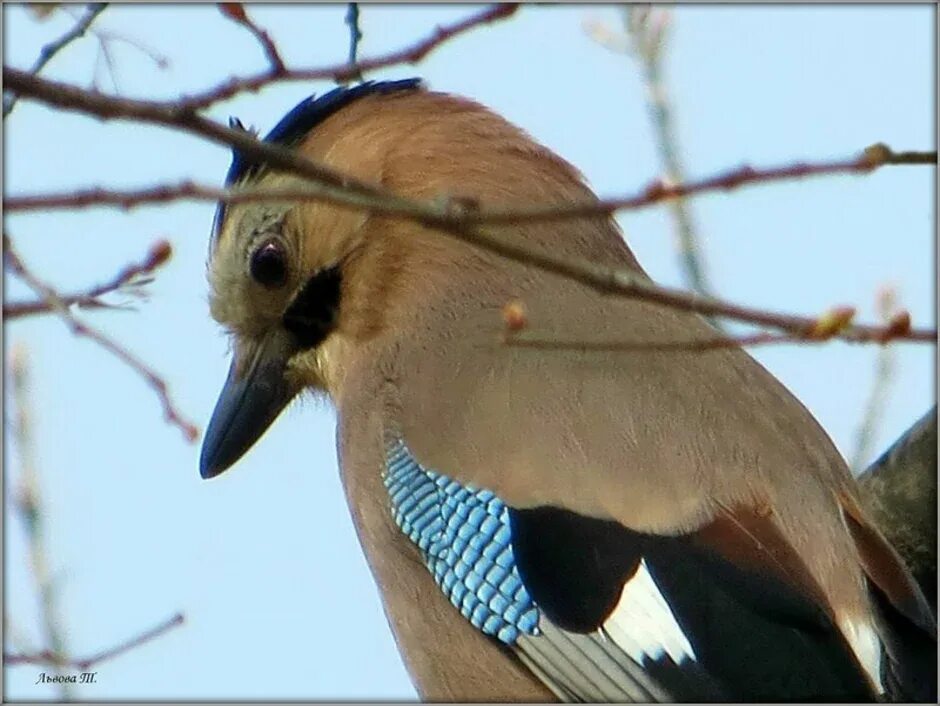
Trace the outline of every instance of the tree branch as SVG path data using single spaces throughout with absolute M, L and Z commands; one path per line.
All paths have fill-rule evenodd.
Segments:
M 347 12 L 345 16 L 345 22 L 349 28 L 350 39 L 349 43 L 348 64 L 353 67 L 357 64 L 358 56 L 358 48 L 363 36 L 359 22 L 359 4 L 355 2 L 348 3 Z M 362 74 L 358 73 L 352 78 L 359 81 L 362 77 Z
M 177 101 L 164 103 L 164 107 L 176 107 L 185 111 L 201 110 L 243 92 L 255 92 L 266 86 L 277 82 L 322 80 L 327 79 L 342 83 L 355 79 L 368 72 L 401 64 L 416 64 L 431 52 L 451 39 L 479 26 L 508 18 L 518 10 L 518 4 L 495 4 L 455 24 L 437 28 L 427 37 L 408 47 L 379 56 L 325 67 L 301 69 L 287 69 L 280 73 L 270 70 L 250 76 L 231 79 L 204 92 L 182 97 Z
M 139 634 L 113 647 L 108 648 L 88 657 L 81 659 L 70 659 L 49 650 L 31 654 L 21 653 L 5 654 L 3 658 L 4 663 L 9 666 L 15 666 L 28 664 L 49 665 L 76 669 L 82 671 L 86 671 L 103 662 L 114 658 L 136 648 L 161 636 L 170 630 L 184 623 L 185 618 L 180 612 L 154 627 Z
M 936 163 L 937 152 L 895 152 L 885 145 L 875 143 L 854 157 L 822 162 L 798 162 L 774 167 L 756 168 L 745 165 L 699 180 L 668 186 L 657 180 L 636 193 L 607 199 L 589 200 L 582 204 L 541 207 L 483 208 L 476 204 L 464 209 L 455 201 L 439 200 L 424 203 L 405 200 L 376 188 L 367 187 L 355 192 L 337 191 L 323 188 L 324 181 L 299 188 L 272 189 L 263 187 L 247 187 L 227 190 L 188 181 L 139 189 L 122 190 L 98 187 L 53 193 L 6 196 L 3 203 L 5 212 L 72 209 L 102 206 L 117 206 L 124 209 L 176 200 L 219 201 L 231 204 L 262 201 L 320 201 L 369 209 L 372 213 L 410 217 L 436 217 L 462 224 L 482 224 L 503 225 L 570 220 L 581 218 L 611 215 L 617 212 L 639 210 L 674 198 L 694 196 L 744 187 L 805 178 L 869 172 L 885 165 L 917 164 L 928 165 Z M 359 195 L 370 193 L 380 198 L 367 205 Z M 325 171 L 330 182 L 338 183 L 344 177 Z
M 178 427 L 191 444 L 198 438 L 198 431 L 196 427 L 181 416 L 171 401 L 165 381 L 139 359 L 118 343 L 100 331 L 84 323 L 75 317 L 56 290 L 41 280 L 26 267 L 14 249 L 8 236 L 4 233 L 3 240 L 5 262 L 37 295 L 46 300 L 74 334 L 85 337 L 93 341 L 122 361 L 140 375 L 156 393 L 162 405 L 166 421 Z
M 877 354 L 873 379 L 867 401 L 856 431 L 855 447 L 848 459 L 850 468 L 854 475 L 858 475 L 864 468 L 864 464 L 871 458 L 876 433 L 880 425 L 888 401 L 895 368 L 896 351 L 891 347 L 881 347 Z M 880 289 L 876 298 L 877 309 L 882 320 L 888 322 L 898 313 L 896 289 L 886 286 Z
M 13 388 L 13 398 L 16 415 L 13 427 L 13 434 L 21 463 L 21 478 L 14 506 L 23 523 L 28 545 L 29 561 L 39 601 L 44 640 L 50 650 L 58 654 L 65 654 L 67 649 L 61 625 L 56 587 L 50 576 L 45 520 L 42 510 L 42 498 L 33 432 L 32 408 L 29 397 L 30 380 L 27 354 L 25 347 L 19 346 L 12 351 L 11 369 Z M 68 700 L 71 694 L 67 683 L 61 683 L 60 695 L 63 700 Z
M 144 278 L 169 259 L 171 251 L 168 241 L 159 241 L 152 246 L 144 260 L 139 263 L 126 266 L 108 282 L 90 288 L 84 292 L 68 295 L 59 295 L 59 299 L 68 307 L 75 305 L 88 308 L 115 308 L 101 301 L 100 297 L 131 285 L 137 286 L 148 283 L 150 280 Z M 8 321 L 27 316 L 55 312 L 54 306 L 45 298 L 34 301 L 20 302 L 8 302 L 3 305 L 3 317 Z
M 295 151 L 273 144 L 262 142 L 244 131 L 225 127 L 191 112 L 171 108 L 159 103 L 111 97 L 33 76 L 20 70 L 4 67 L 3 76 L 7 87 L 46 104 L 108 118 L 127 118 L 174 128 L 234 147 L 247 157 L 317 182 L 322 199 L 378 213 L 403 216 L 448 236 L 502 256 L 575 280 L 604 294 L 635 298 L 705 315 L 731 318 L 798 334 L 810 330 L 818 323 L 816 318 L 781 314 L 655 285 L 629 269 L 609 267 L 583 258 L 566 258 L 510 240 L 500 234 L 473 227 L 476 209 L 458 200 L 445 200 L 442 205 L 428 207 L 308 160 Z M 895 153 L 880 143 L 869 148 L 857 159 L 819 164 L 797 164 L 765 171 L 762 175 L 747 167 L 698 183 L 696 190 L 734 187 L 743 183 L 834 172 L 866 172 L 887 163 L 935 163 L 937 153 Z M 511 211 L 487 215 L 488 224 L 508 224 L 557 218 L 561 208 L 569 211 L 571 216 L 597 215 L 598 202 L 594 200 L 582 205 Z M 849 324 L 839 329 L 833 337 L 851 341 L 883 342 L 883 327 Z M 689 187 L 656 185 L 634 200 L 637 204 L 689 193 Z M 937 331 L 930 329 L 909 329 L 899 339 L 935 342 Z M 622 200 L 605 209 L 626 207 L 631 204 Z
M 224 16 L 247 29 L 259 42 L 270 65 L 270 73 L 272 77 L 278 77 L 284 75 L 288 70 L 274 42 L 266 31 L 260 28 L 247 16 L 242 3 L 219 3 L 218 6 L 220 11 Z
M 34 74 L 38 74 L 48 64 L 50 60 L 71 43 L 84 35 L 94 21 L 107 8 L 107 3 L 93 3 L 88 5 L 86 14 L 78 20 L 72 28 L 58 39 L 43 46 L 36 61 L 29 71 Z M 6 118 L 14 108 L 17 101 L 17 96 L 11 96 L 8 100 L 4 100 L 2 116 Z
M 645 83 L 647 106 L 660 158 L 664 168 L 665 182 L 669 184 L 682 184 L 685 179 L 675 123 L 662 70 L 662 61 L 665 51 L 666 39 L 671 21 L 671 11 L 666 8 L 656 8 L 646 5 L 629 5 L 624 8 L 624 21 L 634 57 L 639 65 Z M 687 286 L 698 294 L 711 295 L 713 290 L 708 277 L 697 231 L 691 211 L 684 198 L 671 199 L 669 204 L 674 220 L 681 267 Z
M 503 344 L 512 347 L 551 350 L 612 351 L 701 351 L 772 344 L 795 343 L 823 343 L 838 337 L 841 330 L 850 324 L 856 310 L 850 307 L 835 307 L 814 319 L 812 325 L 801 330 L 787 330 L 783 333 L 764 331 L 742 336 L 716 336 L 703 339 L 695 338 L 678 340 L 646 341 L 629 340 L 619 341 L 591 341 L 582 339 L 568 340 L 552 337 L 540 337 L 524 330 L 527 326 L 524 302 L 514 301 L 507 304 L 502 313 L 506 327 L 503 336 Z M 897 340 L 909 340 L 910 322 L 908 313 L 901 310 L 876 335 L 873 331 L 870 341 L 884 344 Z

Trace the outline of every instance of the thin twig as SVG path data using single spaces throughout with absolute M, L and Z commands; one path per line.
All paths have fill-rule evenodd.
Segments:
M 127 265 L 118 272 L 111 280 L 79 293 L 68 295 L 59 294 L 59 299 L 68 307 L 75 305 L 84 308 L 114 308 L 113 306 L 100 301 L 100 297 L 130 285 L 138 285 L 148 283 L 144 278 L 168 260 L 172 251 L 168 241 L 159 241 L 151 247 L 143 260 L 139 263 Z M 55 312 L 54 306 L 45 298 L 34 301 L 20 302 L 8 302 L 3 305 L 3 315 L 6 320 L 12 320 L 26 316 Z
M 75 40 L 82 37 L 96 19 L 107 7 L 107 3 L 92 3 L 88 5 L 86 14 L 80 18 L 74 27 L 58 39 L 44 46 L 40 51 L 39 57 L 31 69 L 31 73 L 38 74 L 55 55 Z
M 161 636 L 170 630 L 184 623 L 184 614 L 177 613 L 170 618 L 162 622 L 158 625 L 131 638 L 122 643 L 82 659 L 67 659 L 52 651 L 45 651 L 32 654 L 16 653 L 4 655 L 3 660 L 7 666 L 13 666 L 29 664 L 36 665 L 51 665 L 70 668 L 82 671 L 86 671 L 103 662 L 114 658 L 134 649 Z
M 665 182 L 678 185 L 685 181 L 684 172 L 672 108 L 662 70 L 662 63 L 672 12 L 665 8 L 652 8 L 648 6 L 628 6 L 623 10 L 627 35 L 631 38 L 632 53 L 640 66 L 646 86 L 647 105 L 659 154 L 663 163 Z M 687 286 L 698 293 L 709 296 L 713 293 L 700 246 L 700 241 L 691 211 L 684 198 L 674 198 L 669 204 L 675 222 L 681 269 Z
M 383 189 L 309 160 L 282 146 L 261 141 L 247 131 L 223 126 L 184 108 L 160 102 L 134 100 L 87 91 L 71 85 L 41 78 L 11 67 L 3 67 L 5 88 L 47 104 L 108 119 L 127 119 L 159 125 L 190 133 L 237 150 L 245 158 L 298 174 L 321 184 L 323 199 L 354 206 L 368 206 L 371 211 L 411 217 L 428 225 L 511 224 L 581 216 L 601 215 L 669 198 L 689 195 L 698 191 L 721 189 L 729 190 L 747 183 L 838 173 L 864 173 L 886 164 L 936 164 L 937 152 L 894 152 L 881 142 L 870 146 L 858 157 L 846 160 L 815 163 L 795 163 L 758 172 L 748 165 L 690 185 L 666 185 L 659 181 L 654 182 L 638 195 L 626 199 L 609 201 L 600 206 L 595 198 L 581 204 L 523 209 L 515 208 L 482 216 L 475 210 L 461 207 L 457 213 L 451 204 L 431 208 L 397 196 Z
M 246 159 L 262 163 L 267 163 L 269 167 L 283 169 L 327 185 L 339 187 L 338 192 L 350 191 L 355 194 L 376 195 L 388 195 L 383 190 L 302 157 L 292 150 L 275 144 L 262 142 L 246 130 L 227 127 L 203 117 L 192 110 L 170 103 L 128 99 L 85 90 L 72 85 L 41 78 L 15 68 L 5 66 L 3 70 L 4 88 L 47 104 L 108 119 L 124 119 L 159 125 L 186 132 L 235 149 Z
M 266 31 L 260 28 L 247 16 L 242 3 L 219 3 L 218 6 L 222 14 L 231 20 L 244 27 L 254 36 L 261 45 L 270 66 L 269 73 L 274 77 L 283 76 L 288 70 L 274 42 Z
M 93 341 L 122 361 L 140 375 L 156 393 L 162 405 L 166 421 L 180 429 L 191 444 L 198 438 L 198 431 L 196 427 L 181 416 L 170 399 L 165 381 L 139 359 L 118 343 L 100 331 L 86 324 L 75 317 L 55 289 L 41 280 L 26 267 L 12 246 L 10 239 L 4 233 L 3 240 L 5 262 L 37 295 L 48 301 L 73 334 L 85 337 Z
M 582 339 L 567 340 L 549 337 L 545 338 L 536 337 L 525 334 L 506 334 L 501 341 L 510 347 L 544 350 L 573 350 L 603 352 L 617 351 L 622 352 L 637 351 L 681 352 L 715 350 L 727 348 L 782 343 L 824 342 L 830 338 L 813 338 L 787 333 L 762 332 L 755 334 L 737 337 L 717 337 L 705 339 L 674 340 L 664 341 L 589 341 Z
M 21 480 L 15 499 L 15 506 L 24 525 L 33 577 L 39 599 L 44 640 L 51 652 L 61 655 L 67 654 L 67 647 L 62 633 L 58 607 L 58 595 L 50 575 L 45 520 L 42 508 L 42 499 L 33 430 L 32 407 L 30 397 L 30 381 L 27 350 L 22 345 L 13 349 L 11 364 L 14 404 L 16 415 L 13 433 L 21 464 Z M 70 700 L 70 689 L 65 681 L 60 686 L 60 699 Z
M 496 4 L 455 24 L 438 28 L 429 36 L 408 47 L 375 57 L 359 60 L 352 64 L 347 62 L 327 67 L 300 69 L 288 69 L 282 73 L 269 70 L 250 76 L 231 79 L 201 93 L 181 97 L 178 101 L 163 103 L 164 107 L 171 108 L 176 107 L 184 111 L 194 111 L 201 110 L 243 92 L 255 92 L 265 86 L 276 82 L 321 80 L 326 79 L 344 83 L 368 72 L 397 65 L 417 63 L 435 49 L 455 37 L 484 24 L 508 18 L 517 10 L 517 4 Z
M 405 198 L 311 161 L 293 150 L 274 144 L 262 142 L 243 130 L 228 128 L 189 111 L 168 108 L 165 104 L 102 95 L 5 67 L 2 74 L 7 88 L 47 104 L 104 118 L 120 118 L 167 126 L 233 147 L 249 159 L 317 181 L 322 199 L 373 212 L 405 217 L 450 237 L 516 261 L 532 265 L 579 282 L 604 294 L 635 298 L 707 316 L 731 318 L 795 333 L 812 327 L 817 321 L 810 317 L 782 314 L 656 285 L 626 268 L 609 267 L 587 259 L 562 256 L 511 240 L 499 233 L 475 228 L 476 210 L 454 200 L 432 207 Z M 839 172 L 868 172 L 887 163 L 936 163 L 936 152 L 894 154 L 887 146 L 880 144 L 867 148 L 860 158 L 839 162 L 788 165 L 758 174 L 748 166 L 697 185 L 696 190 L 733 188 L 745 183 Z M 486 215 L 487 224 L 507 224 L 558 218 L 561 211 L 566 217 L 597 215 L 598 201 L 592 200 L 581 205 L 533 209 L 514 209 Z M 601 213 L 646 202 L 690 193 L 689 186 L 666 186 L 657 183 L 638 198 L 607 204 Z M 849 324 L 834 336 L 845 340 L 880 342 L 884 334 L 879 326 Z M 935 342 L 936 330 L 908 328 L 898 339 Z
M 896 356 L 893 347 L 884 347 L 877 351 L 872 384 L 863 414 L 856 431 L 855 445 L 849 464 L 854 475 L 864 469 L 866 461 L 872 456 L 876 434 L 882 420 L 889 397 L 890 387 L 894 377 L 895 361 Z
M 742 166 L 700 180 L 667 186 L 657 181 L 633 194 L 608 199 L 590 200 L 582 204 L 541 207 L 517 207 L 503 209 L 474 208 L 457 212 L 447 204 L 442 208 L 440 199 L 427 203 L 399 201 L 395 203 L 377 202 L 365 207 L 361 198 L 353 194 L 326 189 L 315 183 L 296 188 L 243 187 L 238 189 L 223 189 L 187 181 L 138 189 L 122 190 L 99 187 L 61 192 L 7 196 L 3 203 L 5 212 L 43 211 L 108 206 L 115 206 L 125 209 L 180 200 L 223 202 L 231 204 L 261 201 L 322 201 L 368 209 L 376 214 L 410 216 L 432 213 L 463 224 L 493 224 L 500 225 L 556 221 L 611 215 L 619 211 L 639 210 L 679 196 L 688 197 L 743 187 L 804 178 L 868 172 L 883 165 L 935 164 L 937 152 L 895 152 L 882 145 L 872 145 L 856 157 L 817 163 L 799 162 L 776 167 L 758 168 Z M 883 150 L 883 156 L 873 161 L 871 154 Z
M 49 62 L 55 56 L 67 46 L 77 39 L 83 36 L 95 20 L 107 7 L 107 3 L 93 3 L 88 5 L 87 11 L 70 30 L 57 39 L 43 46 L 36 61 L 30 69 L 31 73 L 38 74 Z M 6 118 L 15 107 L 18 97 L 14 95 L 4 100 L 2 116 Z
M 886 165 L 937 165 L 937 151 L 905 152 L 896 153 L 881 142 L 868 147 L 858 156 L 836 160 L 815 162 L 799 161 L 775 167 L 757 168 L 745 165 L 703 179 L 677 184 L 666 184 L 659 180 L 655 180 L 633 195 L 603 200 L 591 200 L 581 204 L 480 211 L 470 210 L 460 215 L 463 222 L 507 225 L 568 219 L 612 214 L 617 211 L 637 209 L 674 198 L 687 197 L 713 191 L 729 191 L 742 187 L 772 182 L 842 174 L 864 174 Z
M 657 351 L 666 352 L 701 351 L 774 344 L 815 344 L 827 342 L 839 337 L 840 325 L 831 325 L 832 311 L 852 311 L 846 308 L 837 307 L 815 319 L 815 326 L 802 331 L 780 333 L 766 331 L 740 336 L 718 336 L 701 339 L 694 339 L 659 341 L 589 341 L 582 339 L 568 340 L 551 337 L 539 337 L 524 331 L 524 323 L 507 321 L 507 329 L 503 335 L 502 342 L 511 347 L 551 350 L 612 351 Z M 907 338 L 903 328 L 889 323 L 882 328 L 877 342 L 884 344 Z
M 144 43 L 138 38 L 131 36 L 112 30 L 99 27 L 93 27 L 88 31 L 96 37 L 102 50 L 106 48 L 108 44 L 123 43 L 139 52 L 149 59 L 159 70 L 165 70 L 170 64 L 169 58 L 154 48 Z
M 116 93 L 120 93 L 121 89 L 118 80 L 117 64 L 114 58 L 110 45 L 99 38 L 99 47 L 98 56 L 102 59 L 108 75 L 110 78 L 112 87 Z M 97 88 L 97 73 L 101 62 L 96 60 L 94 83 Z
M 358 50 L 360 42 L 363 37 L 359 22 L 359 6 L 357 2 L 348 3 L 347 12 L 345 16 L 345 22 L 349 28 L 350 40 L 349 44 L 348 63 L 351 66 L 355 66 L 358 58 Z M 358 80 L 362 78 L 361 72 L 353 76 L 353 80 Z
M 849 467 L 855 475 L 861 473 L 873 453 L 876 434 L 880 425 L 889 399 L 889 395 L 894 377 L 896 357 L 894 349 L 890 347 L 884 347 L 877 353 L 873 378 L 865 408 L 857 427 L 854 449 L 850 457 Z M 891 287 L 884 287 L 879 293 L 877 300 L 880 317 L 887 322 L 896 314 L 896 290 Z

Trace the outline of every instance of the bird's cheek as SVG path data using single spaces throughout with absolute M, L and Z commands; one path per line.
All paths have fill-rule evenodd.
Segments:
M 285 374 L 288 384 L 298 389 L 307 389 L 311 388 L 317 391 L 329 391 L 329 372 L 331 367 L 328 360 L 330 354 L 325 340 L 322 345 L 295 354 L 288 362 Z

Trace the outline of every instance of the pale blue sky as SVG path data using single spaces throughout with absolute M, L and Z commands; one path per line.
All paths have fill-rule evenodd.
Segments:
M 414 691 L 403 669 L 349 519 L 335 461 L 333 412 L 324 404 L 296 403 L 237 466 L 213 482 L 199 480 L 198 449 L 162 421 L 157 399 L 138 377 L 97 347 L 69 335 L 58 320 L 45 318 L 6 325 L 6 349 L 22 342 L 31 352 L 37 437 L 53 568 L 61 590 L 65 632 L 74 655 L 86 656 L 182 610 L 188 623 L 155 642 L 100 666 L 97 683 L 75 690 L 84 699 L 232 699 L 413 698 Z M 723 7 L 677 8 L 667 75 L 678 112 L 678 129 L 691 177 L 734 166 L 845 156 L 879 140 L 899 149 L 934 149 L 934 9 L 930 7 Z M 878 286 L 895 283 L 916 324 L 934 324 L 934 169 L 899 166 L 868 176 L 798 182 L 709 196 L 693 201 L 713 281 L 723 297 L 809 315 L 848 302 L 871 320 Z M 598 46 L 582 31 L 582 20 L 597 17 L 619 27 L 619 16 L 611 7 L 525 7 L 514 19 L 457 40 L 418 65 L 377 72 L 375 78 L 425 77 L 432 88 L 470 96 L 500 112 L 579 167 L 602 196 L 632 192 L 660 173 L 636 65 Z M 106 280 L 160 237 L 169 239 L 176 251 L 137 313 L 92 313 L 87 318 L 121 340 L 164 375 L 182 412 L 204 429 L 228 366 L 225 340 L 207 314 L 204 265 L 213 205 L 199 202 L 161 207 L 8 216 L 5 225 L 27 263 L 66 291 Z M 9 195 L 87 185 L 137 186 L 188 179 L 221 183 L 230 155 L 217 146 L 161 129 L 55 113 L 22 100 L 5 125 L 5 188 Z M 171 59 L 165 72 L 127 44 L 113 45 L 119 88 L 129 96 L 164 100 L 264 66 L 255 40 L 211 7 L 143 6 L 107 9 L 98 26 L 137 40 Z M 848 455 L 874 370 L 876 348 L 833 344 L 822 347 L 759 348 L 752 352 L 807 405 Z M 339 62 L 346 54 L 345 6 L 251 6 L 250 15 L 275 38 L 287 62 L 309 66 Z M 934 346 L 901 345 L 896 383 L 875 448 L 882 449 L 934 401 Z M 474 10 L 469 6 L 362 7 L 363 55 L 394 49 Z M 680 284 L 669 213 L 662 207 L 620 217 L 627 239 L 648 271 L 662 283 Z M 38 640 L 37 610 L 19 522 L 6 522 L 6 614 L 29 639 Z M 240 97 L 209 111 L 219 121 L 233 114 L 265 131 L 303 96 L 332 87 L 321 82 L 282 85 Z M 44 23 L 7 4 L 4 62 L 26 69 L 43 43 L 63 32 L 72 20 L 61 11 Z M 86 38 L 50 63 L 48 76 L 88 85 L 98 46 Z M 49 699 L 53 689 L 36 683 L 39 667 L 5 668 L 5 699 Z M 16 450 L 7 444 L 6 514 L 18 476 Z M 8 278 L 7 297 L 23 296 L 26 288 Z

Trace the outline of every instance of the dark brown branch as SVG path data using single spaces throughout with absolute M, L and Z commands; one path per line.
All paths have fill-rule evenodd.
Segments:
M 100 297 L 120 289 L 144 276 L 148 275 L 169 259 L 172 251 L 167 241 L 159 241 L 151 247 L 144 260 L 139 263 L 126 266 L 108 282 L 93 287 L 83 292 L 69 295 L 59 295 L 60 300 L 67 306 L 76 306 L 89 308 L 113 308 L 112 306 L 100 301 Z M 55 312 L 54 306 L 45 298 L 34 301 L 20 302 L 8 302 L 3 305 L 3 315 L 6 321 L 32 315 Z
M 30 654 L 21 653 L 5 654 L 3 658 L 4 664 L 8 666 L 27 665 L 42 665 L 46 664 L 86 671 L 103 662 L 112 659 L 136 648 L 161 636 L 170 630 L 184 623 L 184 617 L 182 613 L 178 613 L 156 626 L 133 637 L 122 643 L 82 659 L 68 659 L 51 651 L 46 651 Z
M 57 39 L 43 46 L 36 61 L 29 71 L 34 74 L 38 74 L 48 64 L 50 60 L 71 43 L 84 35 L 94 21 L 107 8 L 107 3 L 93 3 L 88 5 L 87 11 L 70 30 Z M 17 96 L 11 96 L 9 100 L 5 100 L 2 114 L 5 119 L 13 109 L 17 101 Z
M 4 89 L 28 96 L 46 104 L 107 119 L 124 119 L 163 126 L 192 134 L 239 151 L 243 157 L 300 175 L 329 187 L 340 187 L 337 191 L 355 201 L 355 195 L 388 195 L 384 191 L 354 178 L 299 156 L 295 151 L 273 144 L 262 142 L 246 131 L 223 126 L 199 115 L 190 109 L 166 103 L 128 99 L 85 90 L 68 84 L 43 79 L 12 67 L 3 67 Z M 399 203 L 408 203 L 400 198 Z
M 516 208 L 484 213 L 476 209 L 454 208 L 452 204 L 430 207 L 401 198 L 389 192 L 304 158 L 292 150 L 260 141 L 245 131 L 226 127 L 172 104 L 126 99 L 85 90 L 66 84 L 42 79 L 11 67 L 4 67 L 3 75 L 6 88 L 53 106 L 94 115 L 107 119 L 131 119 L 181 130 L 236 149 L 244 156 L 303 176 L 320 184 L 318 198 L 352 206 L 366 206 L 375 213 L 407 216 L 428 225 L 445 229 L 479 223 L 512 224 L 611 214 L 616 210 L 637 208 L 667 199 L 715 190 L 730 190 L 745 184 L 845 173 L 865 173 L 887 164 L 936 164 L 937 152 L 894 152 L 882 143 L 867 147 L 859 157 L 818 163 L 797 163 L 761 170 L 746 166 L 697 182 L 668 186 L 657 180 L 637 195 L 603 201 L 591 200 L 581 204 L 533 208 Z M 16 205 L 16 200 L 5 199 L 8 210 Z
M 107 96 L 34 76 L 6 66 L 2 74 L 8 88 L 50 105 L 107 118 L 123 118 L 175 128 L 239 150 L 246 157 L 313 180 L 320 199 L 372 212 L 404 217 L 459 240 L 510 259 L 535 266 L 579 282 L 601 293 L 639 299 L 708 316 L 720 316 L 796 333 L 810 329 L 818 323 L 815 318 L 776 313 L 655 285 L 627 269 L 609 267 L 586 259 L 563 257 L 509 240 L 501 234 L 473 227 L 475 221 L 483 222 L 474 209 L 452 200 L 435 207 L 411 201 L 313 162 L 287 148 L 262 142 L 244 131 L 228 128 L 188 111 L 183 111 L 158 103 Z M 789 165 L 759 173 L 748 167 L 697 184 L 694 191 L 721 188 L 727 189 L 749 182 L 840 172 L 867 172 L 886 163 L 935 163 L 937 153 L 905 153 L 899 156 L 883 145 L 874 145 L 856 159 L 830 163 Z M 564 209 L 566 217 L 598 215 L 598 202 L 593 200 L 583 205 L 487 213 L 487 224 L 507 224 L 537 220 L 556 220 Z M 607 204 L 601 213 L 694 192 L 689 186 L 669 187 L 658 184 L 637 198 Z M 880 342 L 885 334 L 880 326 L 848 324 L 833 337 L 853 341 Z M 898 339 L 935 342 L 936 330 L 910 329 Z
M 517 4 L 496 4 L 455 24 L 438 28 L 429 36 L 406 48 L 375 57 L 327 67 L 303 69 L 289 69 L 282 73 L 269 70 L 252 76 L 233 78 L 218 86 L 201 93 L 183 97 L 178 101 L 164 104 L 165 107 L 178 106 L 181 110 L 194 111 L 204 109 L 216 103 L 230 98 L 242 92 L 254 92 L 271 83 L 287 81 L 307 81 L 329 79 L 342 83 L 356 78 L 368 72 L 401 64 L 416 64 L 435 49 L 455 37 L 481 25 L 508 18 L 517 10 Z
M 10 239 L 4 233 L 3 242 L 5 263 L 39 296 L 50 303 L 50 305 L 74 334 L 90 339 L 122 361 L 140 375 L 156 393 L 162 405 L 166 421 L 178 427 L 191 444 L 198 438 L 198 431 L 196 427 L 181 416 L 171 401 L 165 381 L 139 359 L 118 343 L 99 331 L 76 318 L 56 290 L 41 280 L 26 267 L 12 246 Z
M 274 77 L 282 76 L 288 71 L 274 42 L 266 31 L 260 28 L 247 16 L 242 3 L 219 3 L 218 6 L 222 14 L 231 20 L 247 29 L 257 40 L 261 45 L 270 66 L 270 74 Z
M 462 215 L 463 223 L 514 224 L 551 221 L 611 214 L 623 210 L 634 210 L 670 199 L 691 196 L 714 191 L 729 191 L 740 187 L 779 181 L 842 174 L 860 174 L 870 172 L 882 166 L 906 164 L 937 165 L 937 151 L 896 153 L 881 142 L 867 148 L 858 156 L 844 159 L 818 162 L 797 162 L 775 167 L 757 168 L 746 165 L 703 179 L 680 184 L 665 185 L 661 180 L 654 181 L 636 194 L 618 198 L 588 201 L 583 204 L 481 211 L 470 211 Z
M 370 211 L 385 215 L 430 215 L 465 224 L 509 224 L 557 221 L 614 214 L 619 211 L 639 210 L 673 198 L 694 196 L 742 187 L 803 178 L 869 172 L 883 165 L 932 164 L 936 162 L 937 152 L 895 152 L 879 143 L 868 148 L 856 157 L 816 163 L 801 162 L 769 168 L 738 167 L 701 180 L 667 186 L 658 181 L 632 195 L 591 201 L 584 204 L 532 208 L 490 209 L 466 209 L 458 213 L 449 204 L 408 202 L 400 199 L 395 205 L 377 201 L 368 207 Z M 351 194 L 325 190 L 314 184 L 308 187 L 278 189 L 252 188 L 226 190 L 185 181 L 174 185 L 164 185 L 134 190 L 119 190 L 100 187 L 56 193 L 9 196 L 4 199 L 4 208 L 7 212 L 82 208 L 100 206 L 117 206 L 124 209 L 176 200 L 213 201 L 240 203 L 259 201 L 323 201 L 361 207 L 362 199 Z M 373 188 L 372 194 L 393 196 Z

